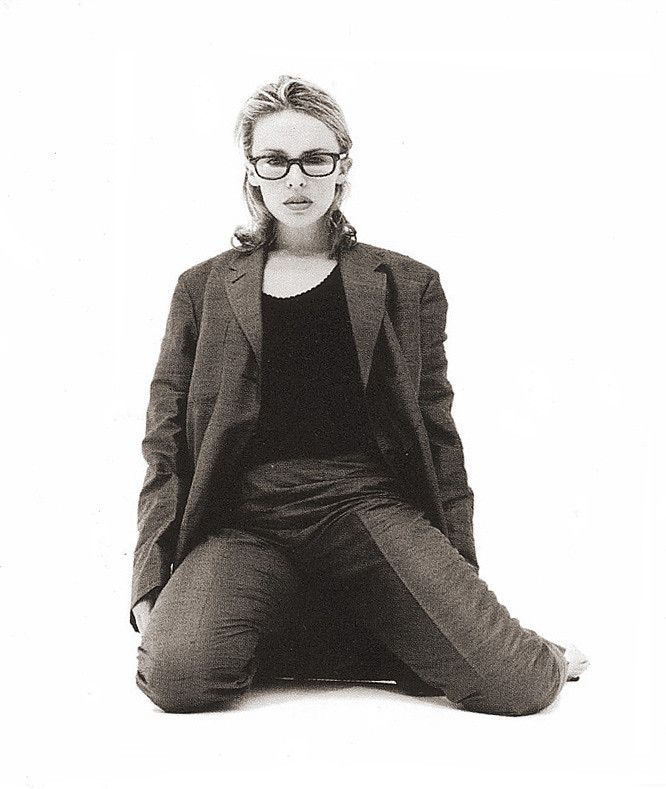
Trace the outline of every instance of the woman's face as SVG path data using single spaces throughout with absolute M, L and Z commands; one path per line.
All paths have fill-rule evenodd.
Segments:
M 335 169 L 330 175 L 319 177 L 305 175 L 297 163 L 293 163 L 285 177 L 275 180 L 267 180 L 258 176 L 252 164 L 247 164 L 248 179 L 251 184 L 260 188 L 263 200 L 267 208 L 277 221 L 294 228 L 305 228 L 319 221 L 330 208 L 335 194 L 335 185 L 343 180 L 351 160 L 337 161 Z M 276 154 L 290 158 L 298 158 L 309 151 L 340 153 L 340 147 L 332 130 L 321 121 L 306 113 L 289 109 L 276 112 L 263 116 L 256 122 L 253 135 L 252 157 Z M 308 198 L 311 202 L 304 207 L 291 206 L 285 202 L 295 197 Z

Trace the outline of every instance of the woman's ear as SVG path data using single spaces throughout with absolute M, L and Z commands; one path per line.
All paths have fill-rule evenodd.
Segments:
M 248 181 L 252 186 L 260 186 L 259 179 L 253 165 L 249 161 L 246 165 L 246 170 Z
M 351 167 L 353 160 L 348 158 L 340 160 L 340 170 L 336 178 L 336 183 L 343 183 L 347 180 L 347 176 L 348 172 Z

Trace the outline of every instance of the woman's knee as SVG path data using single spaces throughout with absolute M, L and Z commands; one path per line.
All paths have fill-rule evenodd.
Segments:
M 255 658 L 251 655 L 244 655 L 233 649 L 208 651 L 197 645 L 187 648 L 172 645 L 149 652 L 140 648 L 136 680 L 137 686 L 163 711 L 176 713 L 196 712 L 231 703 L 239 699 L 251 684 L 255 671 Z

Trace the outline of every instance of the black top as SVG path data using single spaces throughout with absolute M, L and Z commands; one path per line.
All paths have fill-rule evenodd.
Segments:
M 329 457 L 340 453 L 372 449 L 374 442 L 364 402 L 357 355 L 339 265 L 338 263 L 325 279 L 313 288 L 291 297 L 277 297 L 262 292 L 263 347 L 262 352 L 261 404 L 257 431 L 246 448 L 246 463 L 254 464 L 277 458 L 298 457 Z

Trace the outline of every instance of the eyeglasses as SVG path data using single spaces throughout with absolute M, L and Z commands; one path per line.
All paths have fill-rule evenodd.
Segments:
M 277 180 L 286 176 L 293 164 L 297 163 L 304 174 L 313 177 L 324 177 L 333 173 L 338 161 L 347 157 L 347 152 L 340 153 L 311 153 L 299 158 L 289 159 L 283 156 L 277 155 L 264 156 L 249 158 L 250 163 L 252 163 L 257 174 L 260 178 L 270 180 Z

